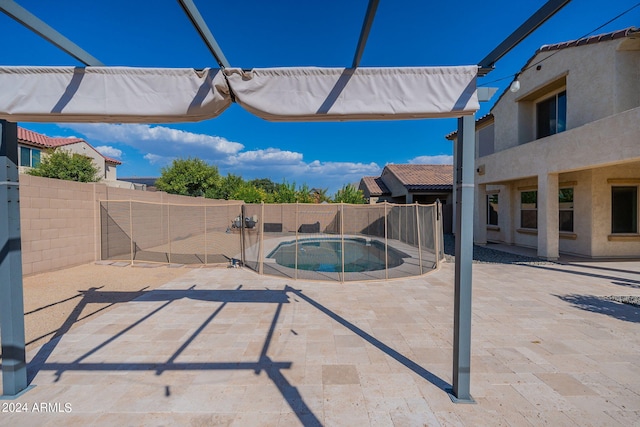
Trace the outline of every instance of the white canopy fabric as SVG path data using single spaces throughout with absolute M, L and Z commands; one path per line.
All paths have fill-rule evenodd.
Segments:
M 457 67 L 374 68 L 349 69 L 304 67 L 243 70 L 234 68 L 205 70 L 113 67 L 0 67 L 0 119 L 16 122 L 95 122 L 118 123 L 164 123 L 198 121 L 218 117 L 234 101 L 261 118 L 272 121 L 324 121 L 369 120 L 457 117 L 474 113 L 479 107 L 476 90 L 477 65 Z
M 0 118 L 14 122 L 93 122 L 116 123 L 165 123 L 203 120 L 213 118 L 222 113 L 231 103 L 225 79 L 219 69 L 204 69 L 206 70 L 114 67 L 0 67 Z
M 290 68 L 255 69 L 248 71 L 233 69 L 224 69 L 236 102 L 255 115 L 270 121 L 321 121 L 407 119 L 422 118 L 455 117 L 474 113 L 479 107 L 476 91 L 477 66 L 460 67 L 398 68 Z

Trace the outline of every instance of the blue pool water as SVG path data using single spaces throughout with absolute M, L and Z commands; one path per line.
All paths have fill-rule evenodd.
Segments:
M 391 247 L 388 247 L 385 261 L 385 248 L 384 243 L 372 240 L 350 238 L 344 240 L 344 272 L 356 272 L 373 271 L 385 269 L 388 261 L 388 268 L 397 267 L 403 263 L 403 257 L 409 256 Z M 303 270 L 325 272 L 342 272 L 343 248 L 341 239 L 322 238 L 320 239 L 306 239 L 298 241 L 297 248 L 297 268 Z M 282 243 L 266 257 L 274 259 L 279 265 L 291 268 L 296 268 L 296 243 L 294 241 Z

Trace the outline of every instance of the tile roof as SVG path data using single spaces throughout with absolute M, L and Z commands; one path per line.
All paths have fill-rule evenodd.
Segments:
M 386 186 L 380 177 L 367 176 L 362 178 L 362 180 L 370 195 L 373 196 L 380 196 L 390 194 L 390 190 Z
M 118 160 L 101 154 L 105 159 L 105 161 L 119 165 L 123 163 L 122 162 Z
M 575 40 L 559 43 L 541 46 L 536 53 L 562 49 L 570 47 L 580 46 L 588 44 L 592 44 L 604 41 L 608 41 L 626 37 L 640 32 L 640 29 L 633 27 L 629 27 L 627 28 L 608 33 L 582 38 Z
M 23 143 L 26 143 L 30 145 L 45 148 L 55 148 L 72 144 L 83 142 L 87 144 L 97 152 L 94 147 L 87 143 L 84 139 L 80 138 L 49 137 L 45 135 L 20 127 L 17 128 L 18 134 L 18 140 Z M 115 164 L 122 164 L 121 161 L 105 156 L 98 152 L 106 161 Z
M 476 130 L 486 123 L 493 122 L 494 118 L 493 114 L 492 113 L 488 113 L 483 116 L 475 120 L 476 128 Z M 458 130 L 455 130 L 446 135 L 445 134 L 445 139 L 452 141 L 457 137 Z
M 448 190 L 453 188 L 453 165 L 434 165 L 412 164 L 389 164 L 384 168 L 391 173 L 409 190 Z
M 20 141 L 30 143 L 30 144 L 46 148 L 55 148 L 62 146 L 80 142 L 84 142 L 84 140 L 80 138 L 52 138 L 42 134 L 33 131 L 18 127 L 18 138 Z
M 575 40 L 541 46 L 525 64 L 518 73 L 513 76 L 512 82 L 518 79 L 518 76 L 528 69 L 538 54 L 542 52 L 557 51 L 562 49 L 613 40 L 640 34 L 640 29 L 636 27 L 630 27 L 612 32 L 582 38 Z M 493 104 L 492 110 L 502 98 L 511 86 L 509 84 L 503 91 Z M 453 131 L 445 136 L 446 139 L 453 140 L 457 133 L 457 131 Z M 486 115 L 476 121 L 476 126 L 477 124 L 488 115 Z

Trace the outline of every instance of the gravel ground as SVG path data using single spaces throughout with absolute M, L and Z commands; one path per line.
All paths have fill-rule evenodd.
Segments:
M 486 246 L 482 246 L 474 245 L 473 252 L 473 263 L 517 264 L 527 264 L 542 265 L 559 264 L 553 262 L 506 252 L 492 249 Z M 455 236 L 448 234 L 444 236 L 444 251 L 447 262 L 455 262 Z M 614 301 L 635 306 L 640 307 L 640 296 L 606 296 L 605 298 Z
M 24 292 L 25 330 L 27 350 L 37 347 L 104 312 L 120 304 L 138 297 L 144 292 L 158 287 L 188 272 L 188 268 L 172 268 L 161 266 L 154 268 L 126 267 L 118 267 L 110 265 L 86 264 L 62 270 L 28 276 L 23 279 Z
M 473 263 L 480 263 L 513 264 L 534 264 L 538 265 L 553 264 L 551 262 L 532 257 L 509 253 L 502 251 L 491 249 L 487 246 L 482 246 L 474 245 L 473 252 Z M 444 251 L 447 262 L 454 262 L 455 246 L 455 237 L 451 234 L 446 234 L 444 237 Z
M 606 298 L 614 301 L 631 305 L 638 307 L 640 307 L 640 296 L 607 296 Z

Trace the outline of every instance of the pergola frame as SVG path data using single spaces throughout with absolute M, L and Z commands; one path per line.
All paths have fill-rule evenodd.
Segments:
M 1 120 L 0 159 L 0 316 L 3 398 L 14 399 L 28 389 L 25 346 L 19 200 L 19 184 L 17 160 L 17 124 Z M 475 135 L 475 115 L 466 115 L 458 118 L 458 135 L 455 152 L 456 225 L 453 365 L 453 382 L 450 394 L 452 401 L 458 403 L 474 403 L 470 393 L 471 315 L 473 239 Z M 84 64 L 90 66 L 102 66 L 102 63 L 12 0 L 0 0 L 0 10 L 43 37 Z M 486 75 L 498 60 L 569 2 L 571 0 L 550 0 L 479 63 L 479 75 Z M 187 15 L 222 69 L 229 68 L 229 63 L 192 0 L 178 0 Z M 370 0 L 368 6 L 352 65 L 352 69 L 358 68 L 378 5 L 378 0 Z M 479 91 L 480 101 L 489 101 L 492 91 Z

